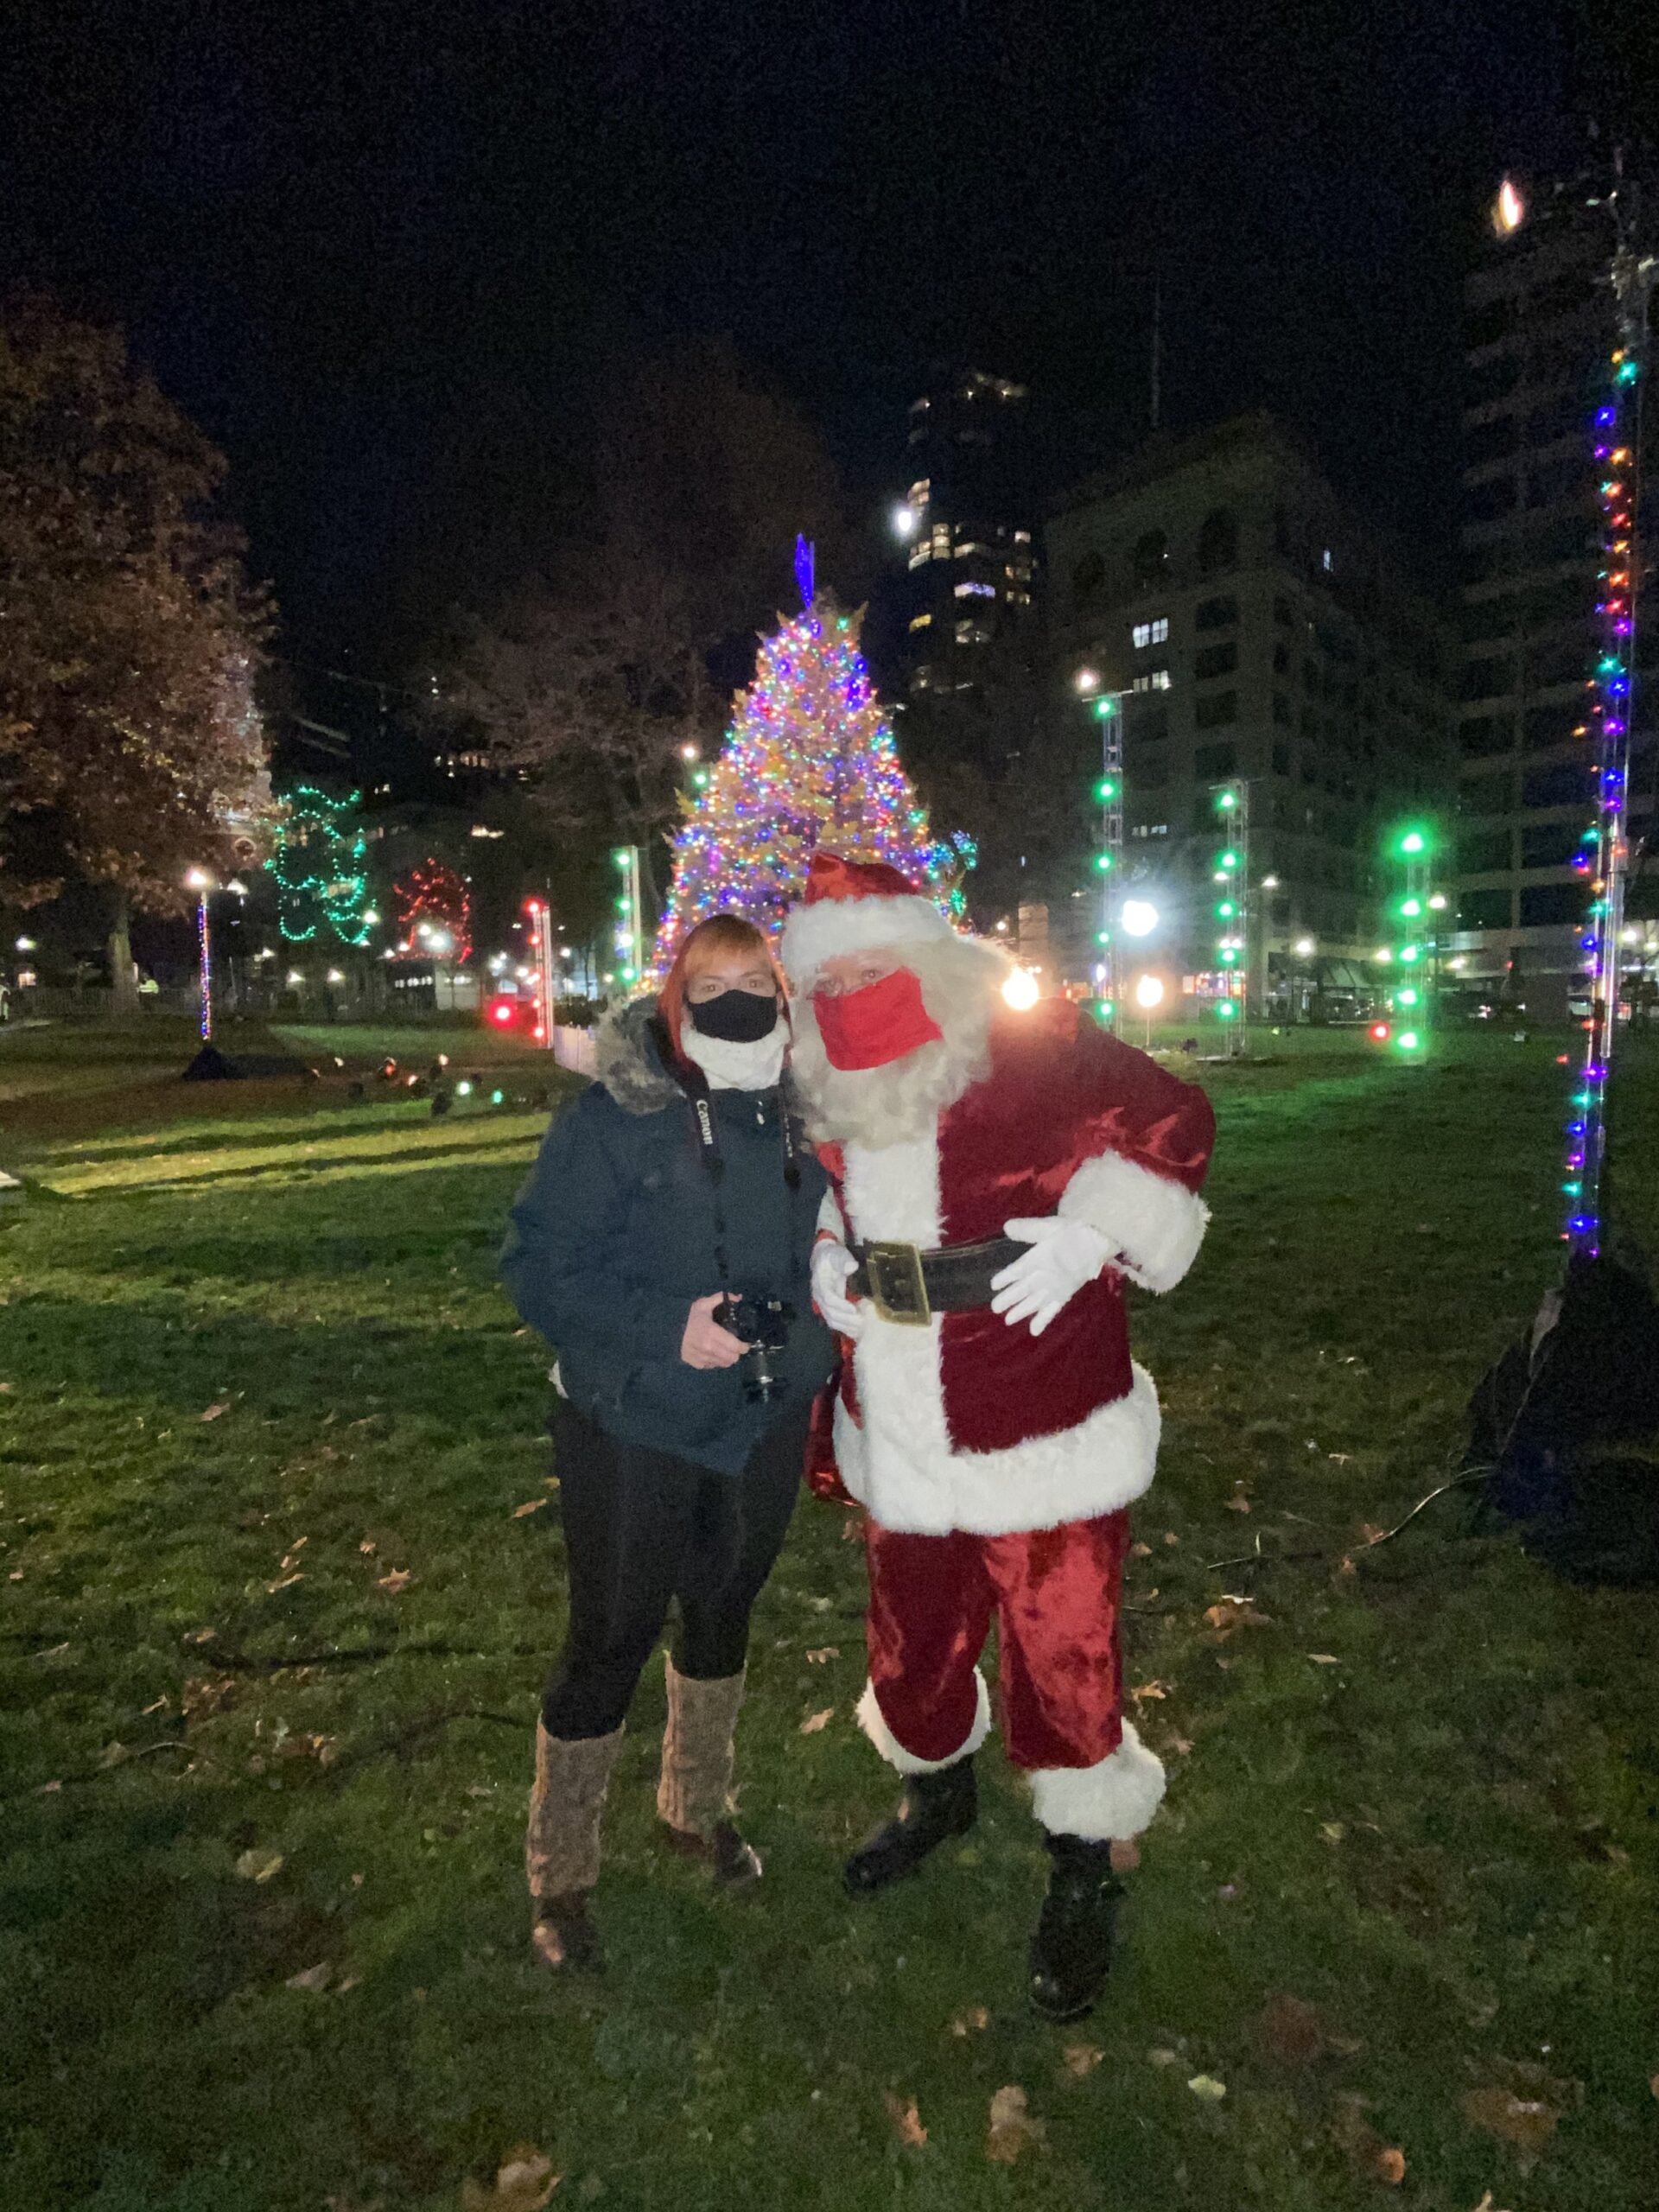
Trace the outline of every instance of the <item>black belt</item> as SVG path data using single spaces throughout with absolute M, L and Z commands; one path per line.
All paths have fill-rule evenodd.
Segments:
M 912 1244 L 879 1241 L 851 1247 L 859 1264 L 846 1285 L 849 1295 L 868 1298 L 882 1319 L 902 1324 L 925 1325 L 934 1313 L 972 1311 L 990 1304 L 992 1277 L 1031 1248 L 1026 1243 L 1004 1236 L 971 1244 L 924 1251 Z

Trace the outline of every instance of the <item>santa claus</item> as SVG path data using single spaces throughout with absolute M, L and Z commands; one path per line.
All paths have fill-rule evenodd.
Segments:
M 1003 1001 L 1009 962 L 997 947 L 964 938 L 895 869 L 819 854 L 783 935 L 783 957 L 796 991 L 793 1071 L 830 1180 L 812 1267 L 816 1303 L 845 1341 L 832 1421 L 835 1466 L 867 1517 L 869 1681 L 858 1710 L 864 1732 L 906 1781 L 897 1811 L 849 1860 L 843 1879 L 855 1897 L 880 1891 L 976 1819 L 974 1757 L 990 1727 L 989 1700 L 976 1662 L 993 1617 L 998 1623 L 1001 1727 L 1010 1759 L 1029 1775 L 1052 1867 L 1030 1955 L 1030 1996 L 1039 2013 L 1059 2021 L 1089 2011 L 1106 1978 L 1121 1889 L 1110 1847 L 1147 1827 L 1165 1790 L 1163 1767 L 1122 1714 L 1119 1611 L 1130 1504 L 1153 1480 L 1160 1416 L 1152 1378 L 1129 1357 L 1125 1284 L 1164 1293 L 1179 1283 L 1196 1255 L 1208 1217 L 1198 1194 L 1212 1147 L 1213 1117 L 1205 1096 L 1056 1000 L 1016 1014 Z

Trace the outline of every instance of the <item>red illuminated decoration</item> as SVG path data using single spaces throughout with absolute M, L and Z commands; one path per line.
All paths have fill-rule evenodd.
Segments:
M 504 1029 L 512 1027 L 518 1020 L 520 1010 L 519 1002 L 511 996 L 497 996 L 490 1001 L 487 1009 L 487 1018 L 493 1026 Z
M 1388 1042 L 1391 1034 L 1390 1026 L 1385 1022 L 1379 1021 L 1371 1026 L 1370 1034 L 1374 1040 L 1380 1042 Z
M 416 863 L 395 880 L 392 888 L 403 949 L 412 958 L 432 957 L 462 964 L 472 957 L 470 893 L 465 880 L 454 870 L 435 858 Z

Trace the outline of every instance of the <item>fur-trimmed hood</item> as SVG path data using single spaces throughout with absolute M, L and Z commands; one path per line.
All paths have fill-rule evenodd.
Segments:
M 623 1111 L 638 1116 L 662 1111 L 683 1096 L 679 1086 L 664 1066 L 658 1043 L 652 1027 L 658 1012 L 658 1000 L 653 995 L 632 1000 L 603 1016 L 595 1031 L 595 1079 Z

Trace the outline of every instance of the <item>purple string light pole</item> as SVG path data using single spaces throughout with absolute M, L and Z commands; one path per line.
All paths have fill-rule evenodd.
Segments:
M 1590 992 L 1583 1058 L 1573 1098 L 1562 1188 L 1568 1203 L 1563 1236 L 1573 1256 L 1595 1257 L 1600 1251 L 1606 1198 L 1606 1088 L 1617 1039 L 1621 986 L 1621 941 L 1629 862 L 1628 803 L 1631 721 L 1633 716 L 1640 553 L 1637 524 L 1642 398 L 1649 305 L 1656 275 L 1655 258 L 1637 254 L 1631 239 L 1631 209 L 1618 191 L 1608 195 L 1618 230 L 1610 280 L 1617 300 L 1618 342 L 1611 353 L 1610 391 L 1593 419 L 1603 555 L 1597 613 L 1601 631 L 1585 734 L 1596 747 L 1596 813 L 1573 864 L 1591 881 L 1592 894 L 1580 943 Z

